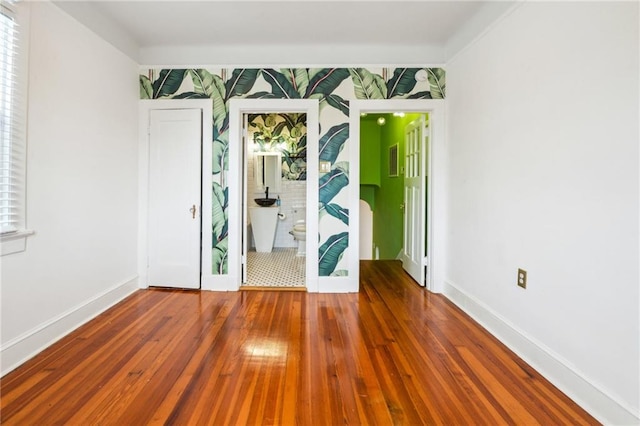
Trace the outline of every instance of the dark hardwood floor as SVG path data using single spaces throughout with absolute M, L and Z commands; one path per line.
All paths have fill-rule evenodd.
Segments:
M 73 425 L 115 424 L 226 425 L 333 425 L 344 424 L 411 425 L 432 424 L 457 425 L 526 425 L 597 424 L 595 420 L 442 296 L 431 294 L 415 285 L 395 261 L 362 261 L 361 288 L 359 294 L 308 294 L 304 292 L 248 291 L 224 293 L 142 289 L 1 379 L 1 420 L 3 424 L 28 425 L 68 424 Z

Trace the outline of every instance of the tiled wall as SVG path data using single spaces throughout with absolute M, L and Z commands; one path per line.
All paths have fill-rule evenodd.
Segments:
M 306 181 L 281 180 L 281 190 L 278 192 L 270 190 L 269 197 L 274 198 L 279 195 L 281 199 L 281 203 L 280 212 L 285 214 L 286 220 L 279 220 L 277 226 L 274 247 L 297 247 L 297 243 L 289 233 L 292 229 L 295 222 L 294 215 L 295 217 L 294 208 L 306 205 Z M 255 205 L 252 199 L 264 197 L 264 192 L 256 188 L 254 169 L 254 154 L 250 152 L 247 159 L 247 206 Z M 249 247 L 255 247 L 251 237 L 249 240 Z

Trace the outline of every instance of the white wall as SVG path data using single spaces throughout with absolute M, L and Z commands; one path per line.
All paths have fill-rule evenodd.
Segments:
M 31 8 L 28 119 L 27 189 L 27 226 L 37 233 L 28 239 L 26 252 L 2 257 L 2 293 L 1 310 L 2 374 L 37 351 L 123 297 L 136 288 L 137 212 L 137 113 L 138 97 L 137 64 L 49 3 L 35 2 L 20 5 Z
M 446 294 L 476 317 L 600 420 L 615 424 L 638 424 L 640 342 L 638 250 L 639 187 L 638 106 L 639 92 L 638 3 L 574 2 L 524 3 L 456 57 L 447 67 L 448 92 L 449 196 L 448 260 Z M 528 271 L 528 289 L 516 287 L 516 270 L 520 267 Z

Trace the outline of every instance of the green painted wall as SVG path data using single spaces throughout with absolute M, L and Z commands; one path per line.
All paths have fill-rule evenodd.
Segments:
M 383 126 L 378 126 L 380 130 L 380 163 L 381 167 L 380 178 L 380 187 L 376 189 L 375 199 L 376 205 L 373 221 L 373 241 L 375 246 L 379 248 L 379 259 L 396 259 L 402 247 L 403 241 L 402 231 L 403 227 L 403 212 L 400 207 L 403 202 L 404 176 L 402 172 L 404 168 L 404 127 L 412 121 L 418 118 L 421 114 L 408 114 L 403 117 L 396 117 L 391 114 L 385 114 L 386 124 Z M 389 148 L 398 143 L 399 177 L 389 177 Z
M 362 119 L 360 126 L 360 181 L 361 185 L 380 185 L 380 140 L 381 136 L 380 127 L 376 122 L 372 120 Z
M 375 210 L 375 191 L 380 185 L 380 127 L 372 120 L 362 119 L 360 125 L 360 198 L 369 204 L 372 210 Z

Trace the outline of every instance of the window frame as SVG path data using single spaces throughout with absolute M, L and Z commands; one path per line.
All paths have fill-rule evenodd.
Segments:
M 12 19 L 18 28 L 14 42 L 15 52 L 13 58 L 13 74 L 15 78 L 13 82 L 14 92 L 11 99 L 11 116 L 13 121 L 9 146 L 11 175 L 11 185 L 17 186 L 15 199 L 11 206 L 15 209 L 17 218 L 14 222 L 15 226 L 5 233 L 0 234 L 0 252 L 2 256 L 13 253 L 21 252 L 26 249 L 26 238 L 35 232 L 26 228 L 26 163 L 27 129 L 26 125 L 27 117 L 27 99 L 29 24 L 29 2 L 11 0 L 0 3 L 0 12 Z

